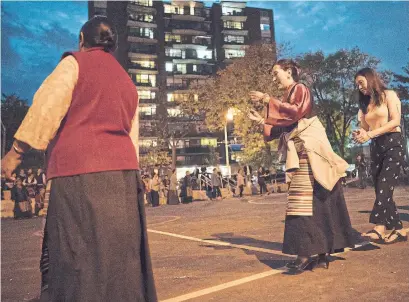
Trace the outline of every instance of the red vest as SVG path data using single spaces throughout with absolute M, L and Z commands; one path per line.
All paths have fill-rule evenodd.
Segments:
M 71 105 L 61 124 L 56 136 L 51 142 L 47 150 L 47 179 L 53 178 L 106 171 L 139 169 L 138 161 L 134 146 L 129 135 L 131 128 L 131 123 L 138 105 L 138 95 L 135 86 L 127 73 L 110 53 L 105 52 L 99 48 L 93 48 L 83 52 L 64 53 L 63 57 L 73 55 L 78 63 L 79 67 L 78 81 L 73 92 Z

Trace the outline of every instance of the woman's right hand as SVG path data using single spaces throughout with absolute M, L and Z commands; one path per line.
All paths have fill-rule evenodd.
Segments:
M 250 99 L 253 101 L 258 101 L 262 99 L 264 95 L 264 93 L 257 91 L 250 91 L 249 96 L 250 94 Z

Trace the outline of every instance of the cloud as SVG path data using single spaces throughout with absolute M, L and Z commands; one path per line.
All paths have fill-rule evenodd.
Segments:
M 58 63 L 61 56 L 64 51 L 76 49 L 78 37 L 68 29 L 64 27 L 65 23 L 57 22 L 62 18 L 58 17 L 53 19 L 47 18 L 25 18 L 25 16 L 18 11 L 24 8 L 10 9 L 11 5 L 5 7 L 2 5 L 3 10 L 2 14 L 1 27 L 2 31 L 1 40 L 2 45 L 1 49 L 2 53 L 1 61 L 2 71 L 2 89 L 4 93 L 16 93 L 23 98 L 28 99 L 30 103 L 33 96 L 43 80 L 49 75 Z
M 335 27 L 335 26 L 343 24 L 347 18 L 346 16 L 338 16 L 334 18 L 332 18 L 326 21 L 325 25 L 323 26 L 323 30 L 327 31 L 331 28 Z

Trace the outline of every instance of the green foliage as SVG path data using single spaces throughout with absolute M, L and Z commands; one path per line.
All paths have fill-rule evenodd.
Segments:
M 340 50 L 326 56 L 322 51 L 300 55 L 297 59 L 304 73 L 304 77 L 312 90 L 318 116 L 325 126 L 328 137 L 334 149 L 342 156 L 346 156 L 346 149 L 350 141 L 351 126 L 356 120 L 358 109 L 358 103 L 355 92 L 354 76 L 359 69 L 366 67 L 370 67 L 376 69 L 380 61 L 376 58 L 362 52 L 356 47 L 350 50 Z M 388 78 L 389 74 L 385 72 L 381 74 L 386 81 Z

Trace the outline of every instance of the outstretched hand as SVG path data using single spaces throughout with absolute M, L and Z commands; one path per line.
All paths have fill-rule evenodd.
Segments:
M 250 94 L 250 99 L 253 101 L 258 101 L 262 99 L 264 95 L 264 93 L 257 91 L 250 91 L 249 96 Z
M 257 112 L 253 110 L 250 110 L 247 115 L 249 119 L 250 119 L 259 123 L 259 124 L 264 123 L 264 120 L 262 116 Z

